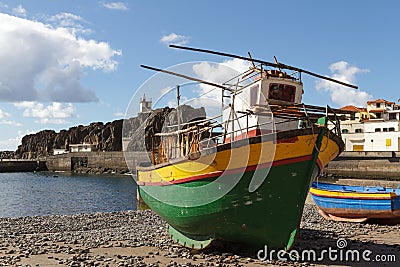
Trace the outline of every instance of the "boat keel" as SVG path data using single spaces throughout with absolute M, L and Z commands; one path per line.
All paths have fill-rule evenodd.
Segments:
M 185 247 L 192 249 L 204 249 L 210 246 L 211 244 L 214 240 L 214 238 L 206 238 L 189 236 L 179 231 L 172 227 L 172 226 L 168 225 L 168 231 L 171 238 L 172 239 L 177 243 Z

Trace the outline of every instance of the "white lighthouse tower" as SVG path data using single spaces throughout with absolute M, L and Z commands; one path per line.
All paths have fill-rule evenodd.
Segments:
M 152 105 L 152 101 L 151 99 L 147 100 L 146 99 L 145 93 L 144 95 L 141 99 L 140 104 L 140 113 L 141 113 L 151 112 L 152 108 L 151 110 Z

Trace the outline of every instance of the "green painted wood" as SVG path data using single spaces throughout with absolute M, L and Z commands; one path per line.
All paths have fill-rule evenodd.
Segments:
M 188 248 L 195 249 L 202 249 L 206 248 L 211 244 L 214 239 L 215 238 L 210 237 L 192 236 L 187 235 L 189 234 L 184 234 L 175 229 L 171 226 L 169 224 L 168 229 L 168 231 L 171 238 L 177 243 Z
M 163 218 L 174 228 L 184 235 L 191 236 L 210 236 L 232 242 L 242 243 L 249 246 L 249 248 L 260 249 L 266 245 L 270 248 L 281 249 L 289 249 L 295 241 L 292 232 L 296 233 L 299 226 L 305 201 L 311 180 L 309 169 L 312 161 L 306 161 L 272 167 L 263 184 L 256 191 L 249 193 L 248 187 L 254 171 L 246 172 L 236 186 L 227 194 L 221 198 L 208 204 L 199 206 L 190 206 L 194 198 L 206 198 L 206 195 L 185 195 L 182 191 L 182 185 L 168 186 L 140 186 L 140 195 L 149 206 L 153 210 Z M 183 186 L 196 187 L 213 182 L 215 190 L 226 185 L 217 183 L 214 178 L 205 180 L 195 181 L 184 184 Z M 158 195 L 167 196 L 179 202 L 181 206 L 169 205 L 157 200 Z

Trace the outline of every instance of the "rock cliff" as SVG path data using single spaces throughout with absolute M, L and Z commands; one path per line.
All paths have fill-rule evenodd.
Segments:
M 165 120 L 167 119 L 169 124 L 176 123 L 177 119 L 176 112 L 172 112 L 174 109 L 166 107 L 147 113 L 139 113 L 137 117 L 131 118 L 124 121 L 121 119 L 106 123 L 96 122 L 86 126 L 81 125 L 57 132 L 50 130 L 44 130 L 37 133 L 24 136 L 21 144 L 15 152 L 15 158 L 34 159 L 53 155 L 54 149 L 63 149 L 68 150 L 70 144 L 77 144 L 88 143 L 93 145 L 95 151 L 122 151 L 122 132 L 124 129 L 124 136 L 129 139 L 129 150 L 134 151 L 142 151 L 151 149 L 151 135 L 157 132 L 161 132 Z M 206 114 L 204 108 L 195 109 L 189 106 L 182 106 L 180 114 L 181 122 L 186 122 L 192 120 L 192 118 L 204 118 Z M 145 135 L 145 145 L 141 141 Z
M 86 126 L 81 125 L 69 128 L 68 130 L 62 130 L 58 133 L 52 130 L 44 130 L 37 133 L 24 136 L 20 145 L 15 153 L 17 158 L 32 159 L 52 155 L 54 149 L 63 149 L 68 150 L 70 144 L 77 144 L 88 143 L 94 145 L 95 150 L 104 151 L 122 151 L 122 139 L 121 135 L 123 119 L 117 120 L 104 124 L 101 122 L 96 122 Z

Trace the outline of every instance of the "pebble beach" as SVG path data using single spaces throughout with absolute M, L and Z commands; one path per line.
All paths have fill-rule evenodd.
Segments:
M 377 262 L 331 260 L 327 258 L 316 261 L 297 261 L 275 259 L 259 260 L 257 256 L 257 250 L 253 253 L 222 246 L 215 246 L 203 251 L 198 251 L 187 249 L 173 243 L 167 233 L 166 223 L 151 210 L 105 213 L 42 216 L 17 218 L 0 218 L 0 266 L 181 266 L 329 266 L 367 266 L 376 266 Z M 397 266 L 400 261 L 400 225 L 381 225 L 370 223 L 343 223 L 324 220 L 318 213 L 314 205 L 308 202 L 305 207 L 301 224 L 301 229 L 293 250 L 300 251 L 308 249 L 323 250 L 329 247 L 336 248 L 338 239 L 345 240 L 347 249 L 370 250 L 375 255 L 394 255 L 396 261 L 380 263 L 379 266 Z

